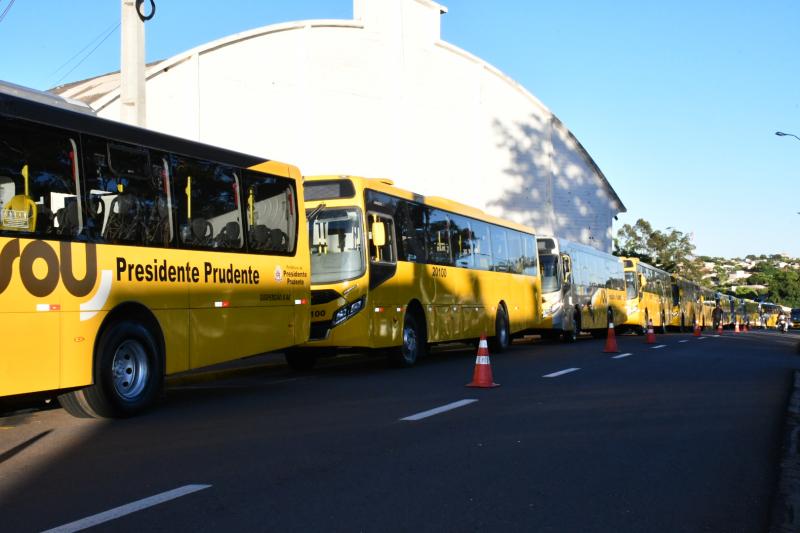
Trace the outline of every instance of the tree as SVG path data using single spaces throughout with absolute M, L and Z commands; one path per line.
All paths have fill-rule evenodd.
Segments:
M 618 230 L 617 237 L 614 241 L 615 247 L 615 254 L 622 256 L 638 257 L 643 261 L 690 280 L 699 281 L 702 276 L 702 261 L 694 255 L 695 246 L 691 243 L 691 234 L 686 234 L 672 227 L 667 227 L 668 233 L 653 229 L 652 225 L 644 219 L 638 219 L 634 225 L 625 224 Z

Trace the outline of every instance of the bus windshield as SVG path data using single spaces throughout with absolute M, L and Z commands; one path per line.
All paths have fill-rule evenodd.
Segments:
M 558 258 L 556 255 L 547 254 L 543 255 L 540 255 L 540 266 L 542 289 L 543 294 L 557 291 L 560 289 L 560 284 L 558 274 Z
M 628 300 L 637 298 L 638 294 L 638 290 L 636 276 L 636 272 L 625 272 L 626 292 L 626 296 Z
M 313 208 L 307 211 L 315 216 L 308 223 L 311 258 L 311 283 L 332 283 L 357 278 L 365 272 L 365 265 L 361 213 L 357 207 L 329 208 L 313 213 Z

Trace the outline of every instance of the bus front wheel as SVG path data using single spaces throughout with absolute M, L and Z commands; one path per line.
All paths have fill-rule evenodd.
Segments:
M 424 356 L 427 342 L 423 328 L 419 323 L 417 317 L 414 313 L 408 312 L 405 316 L 403 325 L 402 340 L 402 344 L 396 351 L 393 358 L 396 365 L 402 367 L 410 367 L 414 365 L 418 359 Z
M 491 347 L 493 352 L 497 353 L 501 353 L 508 349 L 510 342 L 510 331 L 508 318 L 505 309 L 502 305 L 499 304 L 495 322 L 495 334 L 491 341 Z
M 85 418 L 118 418 L 132 416 L 151 406 L 156 400 L 163 386 L 164 367 L 163 360 L 155 338 L 148 328 L 137 322 L 127 321 L 120 321 L 112 324 L 102 333 L 97 345 L 94 366 L 94 385 L 59 396 L 59 401 L 66 411 L 75 416 Z

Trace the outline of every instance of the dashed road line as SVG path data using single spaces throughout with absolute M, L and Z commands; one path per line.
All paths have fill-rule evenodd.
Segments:
M 664 345 L 662 344 L 660 345 L 652 346 L 651 349 L 659 349 L 664 348 L 668 345 Z
M 686 343 L 690 341 L 685 339 L 684 340 L 680 340 L 679 343 Z
M 557 377 L 562 375 L 580 370 L 580 368 L 569 368 L 564 370 L 563 370 L 542 376 L 544 378 L 552 378 Z
M 458 401 L 452 403 L 405 417 L 400 419 L 402 421 L 414 421 L 422 419 L 467 405 L 479 401 L 476 399 L 466 399 Z
M 187 485 L 114 508 L 110 510 L 97 514 L 63 525 L 48 530 L 42 533 L 69 533 L 83 530 L 127 515 L 195 492 L 209 488 L 212 485 L 198 484 Z
M 633 355 L 632 353 L 624 353 L 614 356 L 610 357 L 613 359 L 619 359 L 627 357 Z

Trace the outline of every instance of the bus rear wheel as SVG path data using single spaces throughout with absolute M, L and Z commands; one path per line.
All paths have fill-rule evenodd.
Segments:
M 408 312 L 405 316 L 403 325 L 402 340 L 402 345 L 397 349 L 393 355 L 393 361 L 397 366 L 404 367 L 410 367 L 414 365 L 419 358 L 424 357 L 427 342 L 423 328 L 419 323 L 417 317 L 414 313 Z
M 163 358 L 153 335 L 148 328 L 139 323 L 130 321 L 120 321 L 114 323 L 103 331 L 97 345 L 94 366 L 94 384 L 86 388 L 60 395 L 59 401 L 66 411 L 75 416 L 85 418 L 117 418 L 128 417 L 139 413 L 152 405 L 156 400 L 162 388 L 164 372 Z
M 496 353 L 501 353 L 507 350 L 511 341 L 509 324 L 507 314 L 503 306 L 499 304 L 495 322 L 495 333 L 490 342 L 492 351 Z

